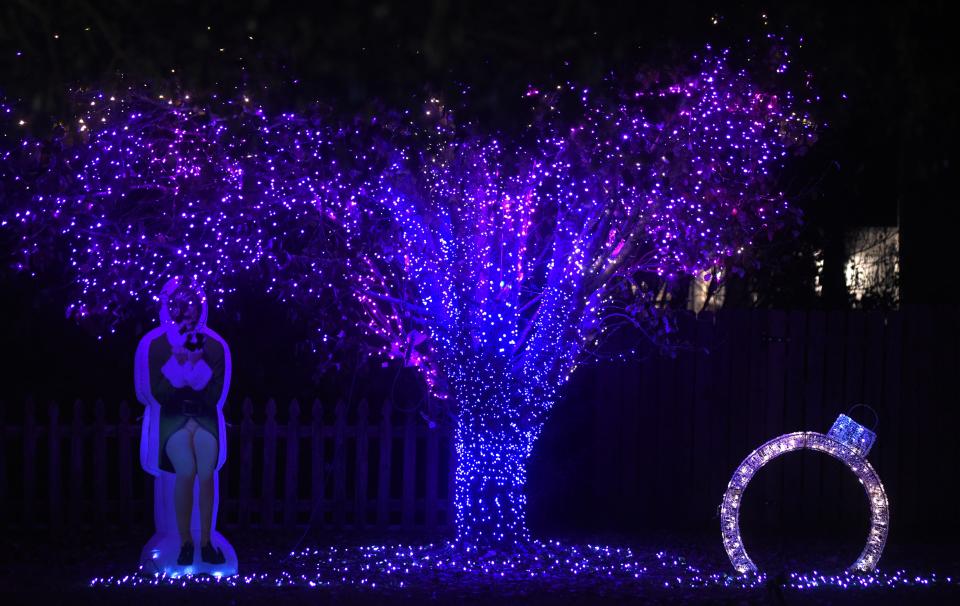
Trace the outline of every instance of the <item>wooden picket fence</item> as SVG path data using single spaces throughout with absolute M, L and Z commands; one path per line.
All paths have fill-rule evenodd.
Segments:
M 242 401 L 240 423 L 228 423 L 228 462 L 220 472 L 220 528 L 369 528 L 415 530 L 441 530 L 450 527 L 453 470 L 450 428 L 429 428 L 415 413 L 392 411 L 389 401 L 378 407 L 378 418 L 372 419 L 365 399 L 350 409 L 341 401 L 329 410 L 317 399 L 304 416 L 296 399 L 289 403 L 281 420 L 273 398 L 259 408 L 249 399 Z M 153 477 L 144 472 L 139 465 L 140 408 L 123 401 L 113 407 L 98 399 L 91 407 L 78 399 L 67 413 L 58 402 L 48 403 L 44 420 L 38 420 L 36 403 L 26 401 L 22 423 L 7 425 L 0 419 L 0 519 L 17 528 L 74 528 L 152 524 Z

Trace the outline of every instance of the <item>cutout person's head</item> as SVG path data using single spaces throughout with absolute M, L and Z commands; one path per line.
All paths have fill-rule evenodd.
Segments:
M 183 283 L 172 292 L 166 303 L 169 317 L 179 328 L 179 333 L 187 333 L 192 332 L 196 329 L 201 316 L 203 302 L 200 294 Z

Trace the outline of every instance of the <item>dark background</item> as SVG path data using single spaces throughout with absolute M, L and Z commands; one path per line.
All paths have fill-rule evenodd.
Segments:
M 784 186 L 807 216 L 801 240 L 778 240 L 762 253 L 770 266 L 750 279 L 763 308 L 841 310 L 849 306 L 842 275 L 843 233 L 851 227 L 874 225 L 900 226 L 902 306 L 953 303 L 957 269 L 950 249 L 955 231 L 958 93 L 956 36 L 948 2 L 717 3 L 560 1 L 556 2 L 331 2 L 327 3 L 15 1 L 0 5 L 0 91 L 28 120 L 27 128 L 40 135 L 69 110 L 69 89 L 137 82 L 189 90 L 249 92 L 277 109 L 292 109 L 318 98 L 344 114 L 384 106 L 417 107 L 429 93 L 467 97 L 470 116 L 492 129 L 510 131 L 526 118 L 519 111 L 521 94 L 530 83 L 571 79 L 591 85 L 612 72 L 628 76 L 644 66 L 683 61 L 706 44 L 732 44 L 773 31 L 805 40 L 795 54 L 795 68 L 812 71 L 821 100 L 817 117 L 826 127 L 812 153 L 795 164 Z M 16 420 L 22 398 L 132 398 L 132 354 L 139 337 L 155 323 L 150 317 L 101 340 L 63 316 L 69 283 L 54 275 L 34 281 L 7 271 L 0 276 L 0 348 L 4 353 L 2 391 L 7 420 Z M 412 401 L 417 399 L 416 385 L 402 378 L 394 388 L 392 369 L 373 369 L 359 381 L 353 375 L 316 380 L 308 357 L 296 355 L 297 323 L 283 308 L 251 287 L 212 314 L 211 323 L 231 344 L 235 360 L 234 396 L 333 397 L 354 388 L 373 399 L 382 398 L 388 384 Z M 561 461 L 540 474 L 540 491 L 567 497 L 590 490 L 587 444 L 576 430 L 585 413 L 568 403 L 595 392 L 599 380 L 592 370 L 574 382 L 537 454 L 541 461 Z M 562 519 L 568 528 L 594 528 L 605 513 L 581 500 L 576 512 Z M 938 393 L 930 405 L 943 424 L 958 421 L 954 393 Z M 818 247 L 825 252 L 823 296 L 813 296 L 810 251 Z M 748 306 L 748 299 L 729 297 L 728 308 Z M 621 368 L 608 375 L 629 382 L 631 374 Z M 847 482 L 840 470 L 826 482 Z M 957 371 L 955 357 L 940 374 Z

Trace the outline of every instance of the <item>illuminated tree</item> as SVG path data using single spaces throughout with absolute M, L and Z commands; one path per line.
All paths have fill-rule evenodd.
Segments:
M 109 318 L 110 330 L 174 275 L 194 276 L 220 304 L 247 275 L 286 302 L 311 310 L 310 339 L 322 362 L 346 347 L 419 368 L 431 394 L 456 420 L 456 527 L 460 544 L 510 549 L 529 540 L 525 517 L 526 462 L 561 388 L 580 363 L 605 356 L 600 344 L 617 330 L 662 343 L 672 328 L 660 288 L 683 275 L 716 282 L 753 243 L 791 221 L 795 215 L 776 186 L 776 170 L 797 149 L 812 142 L 812 126 L 795 99 L 763 90 L 721 53 L 704 58 L 686 75 L 665 84 L 658 79 L 615 94 L 595 94 L 570 85 L 526 93 L 541 111 L 524 134 L 512 140 L 476 134 L 474 125 L 456 125 L 452 111 L 433 98 L 418 117 L 398 113 L 339 122 L 318 112 L 271 115 L 244 99 L 195 101 L 183 94 L 170 99 L 98 94 L 85 96 L 83 113 L 54 142 L 26 142 L 11 156 L 32 160 L 39 170 L 7 168 L 5 225 L 18 235 L 20 267 L 31 272 L 51 248 L 64 251 L 77 284 L 73 314 Z

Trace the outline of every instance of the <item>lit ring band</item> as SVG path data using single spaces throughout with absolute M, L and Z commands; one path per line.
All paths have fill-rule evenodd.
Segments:
M 887 538 L 889 523 L 889 509 L 886 493 L 878 475 L 872 466 L 856 450 L 829 436 L 818 432 L 796 432 L 780 436 L 762 445 L 745 458 L 733 475 L 729 483 L 721 505 L 721 527 L 725 549 L 734 568 L 740 573 L 757 572 L 757 568 L 746 552 L 739 530 L 739 510 L 743 493 L 755 473 L 772 460 L 786 453 L 804 449 L 820 451 L 840 460 L 856 475 L 866 492 L 870 506 L 870 528 L 865 547 L 853 565 L 849 569 L 853 571 L 868 572 L 874 569 L 880 557 Z

